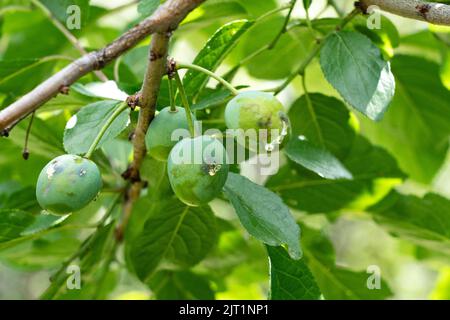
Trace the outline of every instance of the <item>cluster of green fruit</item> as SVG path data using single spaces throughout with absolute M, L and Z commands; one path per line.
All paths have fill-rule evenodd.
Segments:
M 147 149 L 150 155 L 158 160 L 167 162 L 169 181 L 176 196 L 185 203 L 192 206 L 198 206 L 208 203 L 220 193 L 227 179 L 229 168 L 227 153 L 222 143 L 214 137 L 203 135 L 187 138 L 177 141 L 171 138 L 175 129 L 189 129 L 189 124 L 186 109 L 178 107 L 167 107 L 162 109 L 152 122 L 147 133 L 146 139 Z M 43 209 L 56 214 L 65 214 L 82 209 L 97 196 L 102 186 L 101 174 L 96 164 L 90 160 L 74 155 L 64 155 L 54 159 L 43 168 L 38 179 L 36 191 L 38 201 Z M 283 130 L 285 122 L 282 104 L 272 94 L 254 91 L 237 94 L 226 106 L 225 115 L 226 126 L 230 129 L 257 130 L 264 129 L 268 130 L 272 129 Z

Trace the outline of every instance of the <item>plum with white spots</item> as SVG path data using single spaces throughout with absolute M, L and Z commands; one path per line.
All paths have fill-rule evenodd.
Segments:
M 37 182 L 36 191 L 36 195 L 38 202 L 43 209 L 55 214 L 67 214 L 81 209 L 88 205 L 98 194 L 102 186 L 102 181 L 100 172 L 96 164 L 90 160 L 81 157 L 76 155 L 62 155 L 52 160 L 42 169 Z

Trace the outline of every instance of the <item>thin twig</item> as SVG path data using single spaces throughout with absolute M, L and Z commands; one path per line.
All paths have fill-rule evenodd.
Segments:
M 268 48 L 269 50 L 275 47 L 281 37 L 287 30 L 287 26 L 289 22 L 294 8 L 296 4 L 297 0 L 291 0 L 289 5 L 289 9 L 288 14 L 287 14 L 282 27 L 276 36 L 273 40 L 269 45 Z
M 283 25 L 271 42 L 263 46 L 247 56 L 242 59 L 222 77 L 224 78 L 228 78 L 235 74 L 238 69 L 243 66 L 254 58 L 265 52 L 265 51 L 274 49 L 278 43 L 280 39 L 288 30 L 288 24 L 290 20 L 291 16 L 297 0 L 292 0 L 290 3 L 280 8 L 284 9 L 289 9 L 287 16 L 285 18 Z M 273 10 L 264 16 L 270 15 L 274 13 Z M 257 21 L 261 21 L 260 17 Z

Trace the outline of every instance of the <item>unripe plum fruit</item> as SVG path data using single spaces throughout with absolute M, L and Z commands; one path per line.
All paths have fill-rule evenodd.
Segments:
M 229 168 L 227 161 L 227 153 L 222 143 L 218 140 L 209 136 L 200 136 L 193 138 L 186 138 L 177 143 L 170 153 L 168 161 L 168 175 L 170 183 L 175 194 L 181 201 L 191 206 L 198 206 L 206 204 L 218 196 L 222 189 L 227 179 Z
M 270 145 L 276 145 L 280 146 L 288 134 L 290 129 L 289 120 L 287 116 L 284 112 L 284 108 L 280 101 L 272 94 L 258 91 L 247 91 L 239 94 L 228 102 L 225 111 L 225 120 L 226 124 L 229 129 L 242 129 L 243 131 L 254 130 L 257 141 L 249 141 L 259 144 L 266 142 L 266 151 L 270 151 Z M 243 138 L 238 135 L 238 140 Z M 272 129 L 277 130 L 272 133 Z M 278 132 L 275 136 L 272 134 Z M 263 132 L 261 129 L 265 129 Z M 260 139 L 264 139 L 262 142 Z
M 102 181 L 100 172 L 96 164 L 90 160 L 81 157 L 76 155 L 62 155 L 49 162 L 42 170 L 38 178 L 36 189 L 36 194 L 38 202 L 43 209 L 55 214 L 65 214 L 80 210 L 92 201 L 98 194 L 102 186 Z
M 172 111 L 170 107 L 163 108 L 151 123 L 146 136 L 146 146 L 149 154 L 156 159 L 162 161 L 166 161 L 171 150 L 178 140 L 172 140 L 172 133 L 177 129 L 185 129 L 188 134 L 189 127 L 185 109 L 180 107 L 176 107 L 176 111 Z M 193 122 L 195 120 L 194 114 L 192 115 Z

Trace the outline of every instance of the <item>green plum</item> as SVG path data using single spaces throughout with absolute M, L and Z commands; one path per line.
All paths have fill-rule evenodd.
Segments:
M 228 102 L 225 111 L 225 120 L 226 124 L 229 129 L 241 129 L 241 131 L 236 133 L 239 143 L 244 144 L 250 142 L 249 149 L 255 150 L 260 149 L 262 145 L 266 151 L 272 151 L 276 145 L 280 147 L 288 134 L 290 129 L 289 119 L 284 112 L 284 108 L 280 101 L 272 94 L 264 92 L 254 91 L 246 91 L 239 94 Z M 244 141 L 247 136 L 248 142 Z
M 149 154 L 156 159 L 162 161 L 166 161 L 171 150 L 178 141 L 178 136 L 172 139 L 172 135 L 176 129 L 185 129 L 185 132 L 188 133 L 188 123 L 185 109 L 177 106 L 175 111 L 172 111 L 170 107 L 167 107 L 162 109 L 151 123 L 146 136 L 146 145 Z M 195 120 L 194 114 L 192 115 L 193 122 Z
M 81 157 L 76 155 L 62 155 L 49 162 L 42 170 L 38 178 L 36 189 L 36 194 L 38 202 L 43 209 L 55 214 L 65 214 L 80 210 L 92 201 L 98 194 L 102 186 L 102 181 L 100 172 L 96 164 L 90 160 Z
M 218 140 L 209 136 L 199 136 L 194 138 L 186 138 L 177 143 L 170 153 L 168 161 L 168 175 L 170 183 L 174 192 L 179 199 L 188 205 L 193 206 L 198 206 L 206 204 L 215 198 L 221 191 L 227 179 L 229 168 L 227 154 L 223 144 Z

